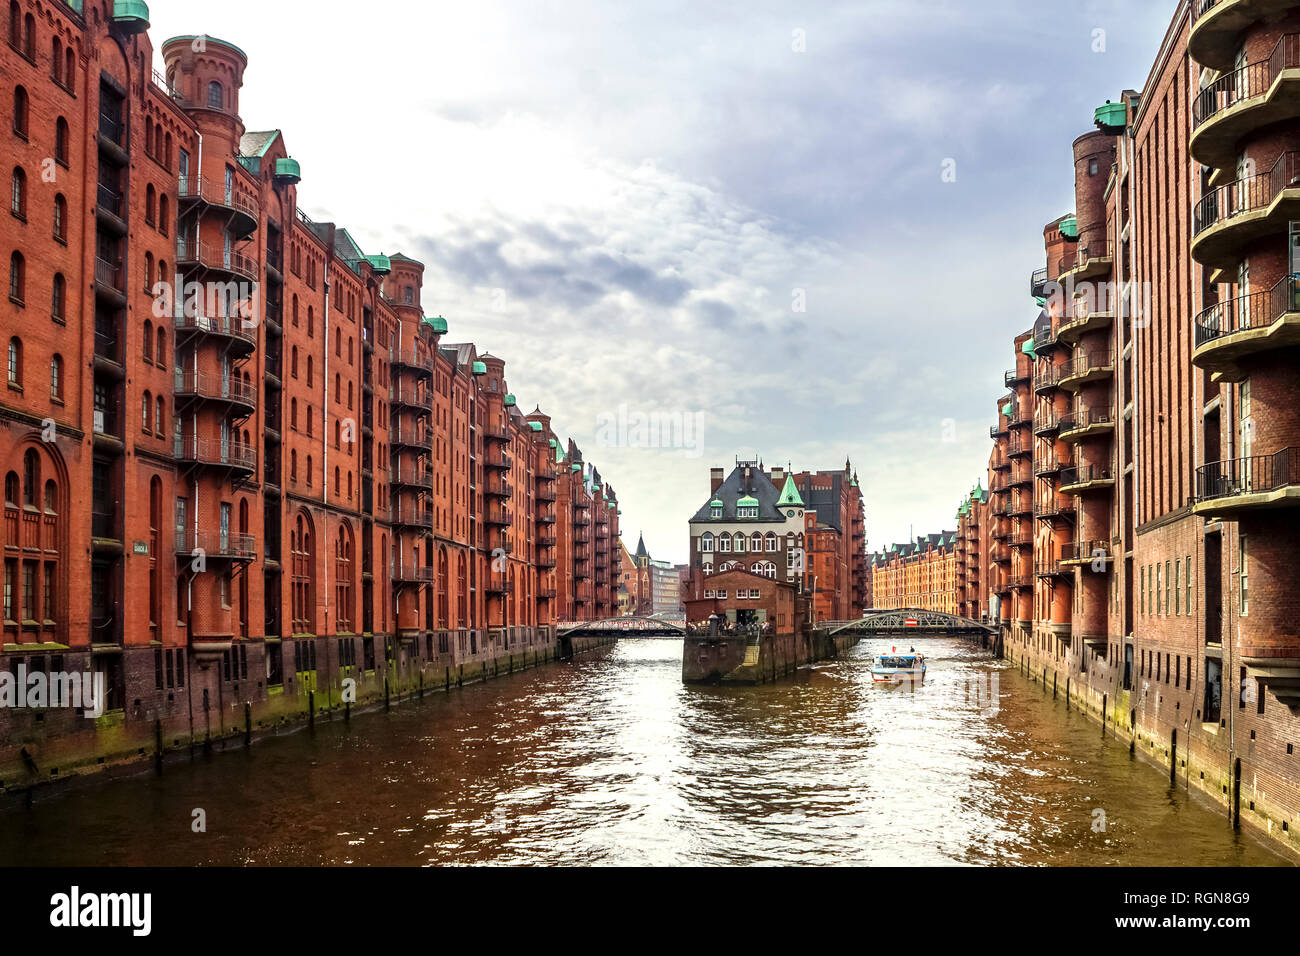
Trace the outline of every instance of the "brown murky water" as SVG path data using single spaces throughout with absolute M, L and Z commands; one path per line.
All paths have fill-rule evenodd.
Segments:
M 737 689 L 682 687 L 679 641 L 627 641 L 582 661 L 528 672 L 395 708 L 259 744 L 250 751 L 225 754 L 37 802 L 33 808 L 0 814 L 0 864 L 309 864 L 769 864 L 1266 865 L 1287 863 L 1250 836 L 1233 834 L 1219 810 L 1170 788 L 1161 772 L 1129 757 L 1127 746 L 1101 736 L 1100 728 L 961 641 L 926 641 L 931 670 L 922 687 L 872 685 L 867 662 L 889 642 L 863 643 L 844 660 L 826 663 L 773 686 Z M 206 811 L 207 833 L 190 830 L 195 808 Z

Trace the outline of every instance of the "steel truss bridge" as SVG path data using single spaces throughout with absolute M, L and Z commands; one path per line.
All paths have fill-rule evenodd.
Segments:
M 562 638 L 576 636 L 590 636 L 624 638 L 647 638 L 680 639 L 686 635 L 685 619 L 656 616 L 645 617 L 619 617 L 587 622 L 563 622 L 557 625 L 557 636 Z
M 878 634 L 897 634 L 935 636 L 985 634 L 996 635 L 997 628 L 987 623 L 940 612 L 911 608 L 896 609 L 866 610 L 862 618 L 854 621 L 820 623 L 818 627 L 827 629 L 831 635 L 855 631 L 863 636 Z

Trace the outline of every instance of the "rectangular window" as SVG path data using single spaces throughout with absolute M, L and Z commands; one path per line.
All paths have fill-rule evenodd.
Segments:
M 1181 614 L 1181 597 L 1182 593 L 1181 580 L 1181 573 L 1182 567 L 1181 562 L 1175 562 L 1174 567 L 1174 579 L 1173 583 L 1174 593 L 1174 614 Z
M 1166 614 L 1170 614 L 1171 602 L 1171 592 L 1172 582 L 1171 563 L 1168 559 L 1165 564 L 1164 575 L 1164 584 L 1165 588 L 1164 597 L 1164 610 Z
M 1147 587 L 1147 567 L 1142 567 L 1140 573 L 1140 612 L 1145 615 L 1146 613 Z
M 1243 534 L 1239 536 L 1239 594 L 1240 616 L 1248 616 L 1249 608 L 1249 595 L 1248 578 L 1249 560 L 1247 544 L 1247 535 Z

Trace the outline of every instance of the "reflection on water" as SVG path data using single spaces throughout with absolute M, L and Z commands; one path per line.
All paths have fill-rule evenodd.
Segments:
M 528 672 L 400 707 L 258 744 L 251 751 L 226 754 L 39 802 L 33 809 L 0 814 L 0 862 L 66 864 L 618 864 L 767 863 L 1155 865 L 1275 864 L 1283 862 L 1249 836 L 1233 835 L 1220 811 L 1169 788 L 1161 772 L 1130 758 L 1127 746 L 1102 737 L 1100 728 L 959 640 L 925 642 L 929 671 L 922 684 L 873 685 L 868 662 L 890 642 L 864 642 L 843 660 L 818 665 L 776 685 L 751 688 L 687 688 L 680 683 L 680 642 L 627 641 L 585 660 Z M 191 833 L 192 810 L 206 811 L 207 833 Z M 1106 830 L 1094 832 L 1101 810 Z

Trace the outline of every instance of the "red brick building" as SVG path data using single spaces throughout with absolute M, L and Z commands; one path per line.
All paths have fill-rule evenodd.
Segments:
M 993 431 L 995 576 L 987 588 L 1004 626 L 1006 653 L 1036 675 L 1065 686 L 1188 785 L 1201 788 L 1268 832 L 1295 845 L 1300 818 L 1300 770 L 1294 748 L 1300 733 L 1300 450 L 1300 293 L 1300 119 L 1294 107 L 1300 69 L 1300 3 L 1277 0 L 1196 0 L 1178 5 L 1143 91 L 1127 91 L 1095 111 L 1094 126 L 1072 145 L 1077 210 L 1045 228 L 1046 265 L 1030 281 L 1042 310 L 1033 327 L 1015 338 L 1015 362 Z
M 890 545 L 885 551 L 868 555 L 868 563 L 871 571 L 873 608 L 880 609 L 916 608 L 952 614 L 957 612 L 958 596 L 956 588 L 956 577 L 958 533 L 953 531 L 921 536 L 914 542 Z
M 159 722 L 168 739 L 228 728 L 247 700 L 268 716 L 305 710 L 309 690 L 336 702 L 339 681 L 354 676 L 367 693 L 533 652 L 552 639 L 556 616 L 607 617 L 613 608 L 609 564 L 618 539 L 617 498 L 570 442 L 567 455 L 540 409 L 525 417 L 507 386 L 504 360 L 446 340 L 448 323 L 422 313 L 422 264 L 405 256 L 365 255 L 344 227 L 310 220 L 298 207 L 299 167 L 281 131 L 247 131 L 240 118 L 239 97 L 248 61 L 238 46 L 212 37 L 177 37 L 162 45 L 163 74 L 156 73 L 144 3 L 15 1 L 0 54 L 11 120 L 4 132 L 11 162 L 11 211 L 0 220 L 0 242 L 9 265 L 9 295 L 0 307 L 8 354 L 7 388 L 0 395 L 0 470 L 4 475 L 4 667 L 101 671 L 109 687 L 108 733 L 119 743 Z M 88 722 L 57 714 L 38 726 L 29 714 L 0 714 L 0 768 L 25 744 L 45 764 L 63 731 L 83 731 Z
M 778 581 L 793 583 L 801 600 L 808 602 L 813 622 L 854 620 L 861 617 L 867 590 L 862 493 L 849 463 L 842 472 L 793 473 L 779 467 L 767 471 L 759 461 L 738 461 L 730 476 L 722 469 L 711 469 L 710 498 L 690 520 L 690 582 L 681 598 L 687 608 L 712 588 L 714 576 L 739 568 Z

